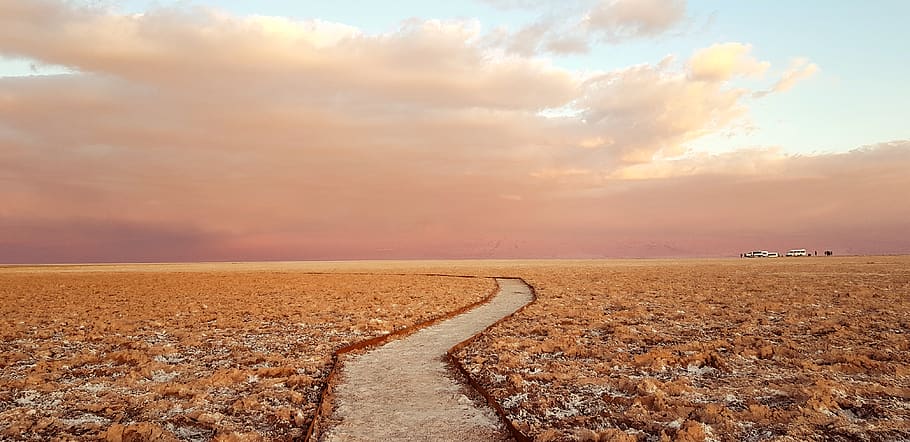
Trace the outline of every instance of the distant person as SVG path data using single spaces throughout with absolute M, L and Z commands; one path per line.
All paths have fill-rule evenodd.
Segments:
M 818 250 L 814 251 L 814 256 L 818 257 L 817 256 L 817 251 Z

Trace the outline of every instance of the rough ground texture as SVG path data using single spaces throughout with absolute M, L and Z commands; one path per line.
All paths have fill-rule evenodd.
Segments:
M 529 287 L 517 279 L 498 279 L 501 289 L 495 298 L 485 305 L 358 356 L 345 361 L 341 373 L 341 382 L 335 393 L 335 410 L 329 422 L 337 422 L 336 426 L 328 430 L 322 440 L 330 441 L 401 440 L 412 441 L 451 440 L 455 437 L 464 440 L 507 440 L 509 436 L 492 410 L 478 405 L 466 396 L 466 388 L 455 381 L 443 358 L 449 348 L 479 332 L 491 324 L 531 301 L 532 297 Z
M 531 264 L 502 272 L 517 275 L 534 286 L 538 298 L 534 304 L 485 333 L 455 354 L 478 382 L 500 402 L 512 422 L 537 441 L 613 440 L 742 441 L 910 441 L 910 257 L 817 258 L 751 260 L 603 261 Z
M 321 387 L 333 365 L 331 354 L 340 347 L 429 320 L 482 299 L 496 287 L 492 280 L 422 276 L 306 274 L 308 264 L 256 264 L 21 267 L 0 269 L 0 440 L 216 440 L 291 440 L 301 437 L 315 413 Z

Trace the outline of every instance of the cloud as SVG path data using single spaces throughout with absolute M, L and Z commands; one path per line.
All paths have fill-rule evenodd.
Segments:
M 679 145 L 726 126 L 747 112 L 739 102 L 746 92 L 738 89 L 727 89 L 718 83 L 693 80 L 685 73 L 672 68 L 672 59 L 666 59 L 656 65 L 642 65 L 598 75 L 587 80 L 583 87 L 584 95 L 577 101 L 585 111 L 583 115 L 588 130 L 612 140 L 611 148 L 622 162 L 646 162 L 651 160 L 655 154 L 665 150 L 674 151 Z
M 502 9 L 520 9 L 544 12 L 538 20 L 515 31 L 503 28 L 497 29 L 487 38 L 492 46 L 502 46 L 507 51 L 524 56 L 546 53 L 563 55 L 585 53 L 596 43 L 604 42 L 615 44 L 630 40 L 653 37 L 663 34 L 675 28 L 685 20 L 686 0 L 610 0 L 561 2 L 528 0 L 485 0 L 485 2 Z
M 553 0 L 481 0 L 482 2 L 503 10 L 518 9 L 535 9 L 553 4 Z
M 709 81 L 725 81 L 735 76 L 757 76 L 763 74 L 770 66 L 770 62 L 760 61 L 750 55 L 751 45 L 734 42 L 717 44 L 696 52 L 689 61 L 689 67 L 692 78 Z
M 148 223 L 127 223 L 114 219 L 80 218 L 61 220 L 34 218 L 0 217 L 0 263 L 34 262 L 160 262 L 204 260 L 224 253 L 224 238 L 215 233 L 195 229 L 185 224 L 175 225 Z
M 572 215 L 560 221 L 559 240 L 573 243 L 575 250 L 586 250 L 589 256 L 692 256 L 725 254 L 734 255 L 753 248 L 777 250 L 800 247 L 835 250 L 838 254 L 855 253 L 904 253 L 910 246 L 905 233 L 910 230 L 910 207 L 903 203 L 904 193 L 894 190 L 910 188 L 910 178 L 903 172 L 910 163 L 910 141 L 903 140 L 862 147 L 846 153 L 811 156 L 792 156 L 770 149 L 758 149 L 688 162 L 677 161 L 669 172 L 631 180 L 624 176 L 595 178 L 599 182 L 588 190 L 551 206 L 555 212 Z M 563 184 L 578 189 L 579 182 Z
M 577 73 L 490 46 L 474 21 L 413 20 L 386 34 L 368 34 L 343 24 L 262 17 L 239 17 L 206 9 L 162 8 L 138 15 L 122 15 L 108 9 L 44 0 L 5 1 L 0 8 L 0 53 L 67 67 L 69 74 L 0 78 L 0 215 L 7 260 L 166 259 L 171 249 L 176 259 L 257 259 L 326 258 L 389 257 L 467 257 L 489 252 L 491 243 L 503 242 L 493 256 L 597 256 L 657 240 L 672 243 L 725 228 L 736 237 L 732 223 L 742 222 L 745 232 L 764 228 L 754 220 L 739 221 L 735 189 L 756 196 L 755 209 L 774 213 L 794 207 L 775 203 L 775 192 L 807 200 L 823 198 L 829 188 L 851 196 L 843 201 L 863 203 L 861 215 L 835 201 L 804 211 L 799 223 L 814 223 L 836 215 L 830 233 L 894 232 L 908 217 L 892 191 L 869 198 L 873 188 L 906 188 L 907 143 L 877 146 L 849 156 L 792 157 L 741 153 L 725 158 L 678 158 L 688 142 L 729 127 L 749 112 L 743 100 L 753 92 L 693 77 L 689 65 L 671 58 L 607 72 Z M 680 248 L 698 253 L 722 250 L 736 241 L 699 248 L 687 243 Z M 780 184 L 788 174 L 768 176 L 765 171 L 791 170 L 792 189 Z M 795 235 L 802 224 L 788 223 L 780 230 Z M 716 223 L 702 214 L 714 210 Z
M 590 170 L 573 168 L 565 169 L 559 169 L 549 168 L 533 172 L 529 175 L 536 178 L 549 178 L 547 179 L 557 178 L 588 175 L 592 172 Z
M 253 145 L 292 152 L 302 146 L 318 155 L 383 149 L 384 155 L 419 155 L 427 150 L 425 139 L 434 139 L 433 146 L 453 156 L 479 159 L 510 158 L 516 151 L 541 161 L 578 161 L 571 157 L 587 157 L 601 167 L 610 167 L 618 161 L 645 161 L 657 151 L 677 149 L 677 144 L 720 127 L 740 115 L 739 92 L 689 81 L 666 62 L 599 74 L 589 79 L 531 58 L 497 55 L 484 47 L 472 22 L 411 21 L 395 32 L 369 36 L 347 26 L 316 21 L 294 21 L 264 17 L 235 17 L 208 10 L 161 9 L 142 15 L 118 15 L 106 10 L 50 8 L 51 2 L 27 2 L 41 19 L 34 23 L 4 14 L 0 50 L 74 68 L 79 74 L 37 78 L 6 79 L 1 86 L 7 99 L 0 104 L 10 130 L 39 135 L 48 145 L 125 146 L 147 149 L 218 150 L 236 155 Z M 539 111 L 573 106 L 583 118 L 545 119 Z M 592 147 L 589 140 L 612 140 L 596 153 L 578 154 L 560 146 Z
M 574 35 L 553 35 L 544 42 L 544 48 L 546 52 L 554 54 L 580 54 L 589 52 L 590 48 L 590 43 L 584 36 Z
M 784 72 L 780 78 L 769 90 L 757 91 L 753 93 L 753 97 L 757 98 L 761 98 L 773 93 L 783 92 L 791 89 L 797 82 L 810 77 L 819 71 L 818 66 L 805 58 L 796 58 L 791 63 L 789 69 Z
M 550 18 L 524 26 L 514 32 L 502 27 L 496 29 L 485 37 L 488 46 L 495 48 L 501 48 L 504 52 L 524 57 L 531 57 L 543 53 L 559 54 L 564 55 L 585 53 L 589 51 L 591 46 L 590 37 L 584 32 L 580 32 L 576 29 L 567 28 L 566 23 Z
M 503 243 L 489 257 L 687 256 L 733 254 L 756 247 L 777 250 L 798 247 L 833 249 L 839 254 L 907 251 L 910 243 L 905 239 L 910 211 L 903 202 L 904 193 L 892 191 L 910 187 L 905 171 L 910 162 L 910 141 L 897 141 L 858 149 L 849 153 L 796 158 L 767 151 L 718 159 L 721 163 L 696 173 L 673 174 L 641 180 L 600 177 L 601 182 L 587 193 L 578 193 L 579 180 L 598 178 L 578 171 L 549 171 L 539 177 L 552 180 L 545 186 L 550 192 L 572 188 L 571 197 L 553 199 L 528 184 L 509 188 L 518 193 L 498 194 L 481 190 L 492 182 L 474 183 L 469 179 L 445 183 L 475 189 L 464 193 L 439 193 L 437 188 L 410 204 L 390 205 L 385 192 L 362 194 L 358 205 L 335 202 L 329 207 L 316 206 L 310 192 L 280 199 L 286 204 L 295 201 L 306 202 L 296 215 L 298 226 L 239 233 L 194 227 L 192 223 L 135 223 L 106 219 L 5 218 L 0 224 L 5 240 L 0 262 L 22 262 L 205 259 L 276 259 L 376 257 L 368 251 L 381 250 L 383 258 L 487 256 L 491 242 Z M 740 169 L 721 166 L 739 161 L 772 166 L 769 173 L 741 173 Z M 252 217 L 281 214 L 249 203 L 235 209 Z M 305 212 L 318 212 L 321 225 L 308 221 Z M 401 187 L 408 199 L 421 195 Z M 247 203 L 245 196 L 228 200 Z M 325 213 L 333 207 L 339 214 Z M 226 198 L 210 193 L 208 198 Z
M 618 179 L 629 180 L 664 179 L 686 176 L 707 175 L 728 175 L 742 177 L 765 176 L 779 172 L 779 168 L 794 158 L 783 153 L 779 147 L 763 148 L 740 149 L 735 151 L 717 154 L 700 153 L 688 155 L 682 158 L 656 160 L 646 163 L 634 164 L 614 171 L 611 176 Z
M 194 87 L 227 91 L 238 81 L 248 82 L 243 90 L 229 91 L 236 95 L 251 95 L 284 89 L 294 90 L 315 103 L 330 105 L 339 101 L 361 99 L 377 100 L 390 98 L 407 103 L 452 106 L 481 105 L 505 108 L 532 106 L 542 108 L 561 105 L 571 97 L 573 83 L 568 73 L 531 60 L 513 58 L 491 60 L 470 42 L 479 32 L 473 23 L 428 21 L 408 23 L 395 33 L 367 36 L 340 25 L 316 21 L 293 22 L 283 19 L 259 17 L 236 18 L 209 11 L 188 12 L 164 10 L 139 16 L 121 16 L 108 13 L 84 14 L 79 11 L 59 12 L 34 24 L 22 25 L 18 16 L 0 16 L 5 26 L 0 32 L 0 50 L 11 55 L 22 55 L 79 69 L 158 87 Z M 521 94 L 524 79 L 540 88 L 537 94 Z M 343 97 L 336 92 L 341 86 L 349 92 Z
M 600 35 L 602 39 L 609 41 L 619 41 L 624 39 L 655 36 L 665 32 L 680 22 L 685 16 L 686 0 L 602 0 L 587 13 L 583 19 L 584 26 L 593 33 Z
M 540 46 L 550 29 L 551 25 L 549 23 L 539 22 L 524 27 L 513 34 L 503 33 L 501 44 L 505 45 L 505 50 L 510 53 L 516 54 L 527 57 L 532 56 L 538 52 Z

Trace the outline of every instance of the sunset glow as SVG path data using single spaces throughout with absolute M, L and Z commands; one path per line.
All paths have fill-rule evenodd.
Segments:
M 901 43 L 910 39 L 899 18 L 910 16 L 910 4 L 896 1 L 846 6 L 825 2 L 745 4 L 670 0 L 464 1 L 445 6 L 401 1 L 366 7 L 357 2 L 271 2 L 257 11 L 254 1 L 117 1 L 7 0 L 0 3 L 0 263 L 235 260 L 736 256 L 747 250 L 830 249 L 839 254 L 909 253 L 910 245 L 910 129 L 908 114 L 910 66 Z

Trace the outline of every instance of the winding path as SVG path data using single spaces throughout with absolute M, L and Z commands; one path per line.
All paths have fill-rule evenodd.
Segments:
M 497 279 L 500 289 L 492 300 L 472 310 L 365 353 L 346 360 L 340 372 L 341 381 L 335 390 L 335 408 L 328 421 L 335 424 L 326 431 L 320 440 L 336 442 L 345 441 L 383 441 L 510 440 L 510 436 L 493 410 L 468 398 L 466 387 L 456 380 L 444 361 L 444 355 L 453 346 L 480 332 L 493 323 L 530 302 L 533 298 L 530 288 L 519 279 Z

